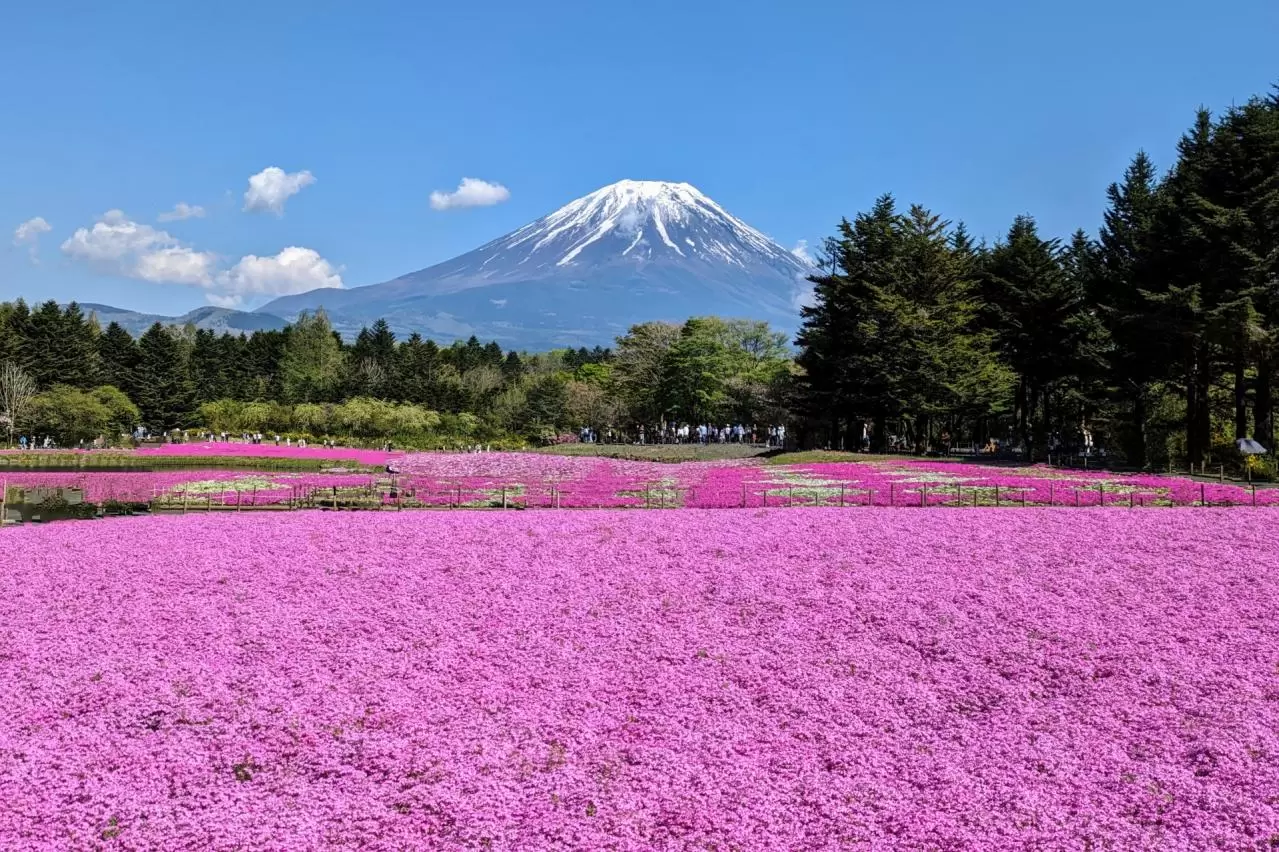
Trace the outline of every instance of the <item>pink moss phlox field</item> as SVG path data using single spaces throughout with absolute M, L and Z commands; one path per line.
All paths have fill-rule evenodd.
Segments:
M 0 532 L 0 846 L 17 849 L 803 849 L 1258 849 L 1279 842 L 1279 567 L 1270 512 L 1232 511 L 812 511 L 273 514 L 137 518 L 24 527 Z
M 389 454 L 351 449 L 351 460 L 369 463 L 391 460 L 395 473 L 290 473 L 220 469 L 145 473 L 70 471 L 51 473 L 0 470 L 0 479 L 11 485 L 57 485 L 85 487 L 87 500 L 150 500 L 153 496 L 180 495 L 189 483 L 200 483 L 201 500 L 255 504 L 278 502 L 320 488 L 377 488 L 390 503 L 405 495 L 415 504 L 441 506 L 501 505 L 571 508 L 679 507 L 692 508 L 761 508 L 798 505 L 905 507 L 990 504 L 1039 506 L 1189 506 L 1204 503 L 1221 506 L 1279 506 L 1279 488 L 1220 483 L 1173 476 L 1056 469 L 1044 466 L 1001 467 L 952 461 L 908 460 L 772 465 L 753 460 L 664 463 L 522 453 L 425 453 Z M 234 455 L 244 450 L 275 451 L 274 445 L 190 444 L 170 446 L 196 460 L 204 450 Z M 285 454 L 333 452 L 320 449 L 278 448 Z M 221 495 L 207 484 L 217 480 L 229 483 Z

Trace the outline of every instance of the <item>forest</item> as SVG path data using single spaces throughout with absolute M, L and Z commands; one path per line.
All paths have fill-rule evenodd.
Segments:
M 52 436 L 63 446 L 143 425 L 153 432 L 197 428 L 233 433 L 258 432 L 317 439 L 327 435 L 363 441 L 394 439 L 400 445 L 428 447 L 480 441 L 492 444 L 556 441 L 585 427 L 620 438 L 642 425 L 677 419 L 683 422 L 779 423 L 784 416 L 775 403 L 792 368 L 786 337 L 760 322 L 694 317 L 681 325 L 657 322 L 637 324 L 611 348 L 567 349 L 528 354 L 472 339 L 443 347 L 416 334 L 400 341 L 381 320 L 347 344 L 332 329 L 323 311 L 303 315 L 285 330 L 236 335 L 156 324 L 136 340 L 115 322 L 103 329 L 75 304 L 43 303 L 33 310 L 19 301 L 0 305 L 0 364 L 16 365 L 31 387 L 24 410 L 8 420 L 19 432 Z M 8 410 L 0 376 L 0 417 Z

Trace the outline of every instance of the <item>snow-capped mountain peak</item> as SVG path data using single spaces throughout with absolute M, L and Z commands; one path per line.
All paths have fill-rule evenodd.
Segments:
M 526 253 L 520 264 L 567 266 L 585 261 L 580 255 L 594 245 L 590 260 L 597 263 L 604 253 L 638 262 L 653 260 L 665 254 L 717 263 L 727 263 L 744 268 L 764 257 L 787 268 L 796 266 L 796 258 L 772 240 L 732 215 L 692 185 L 677 182 L 621 180 L 575 200 L 552 213 L 485 247 L 506 252 L 519 251 Z
M 527 348 L 607 343 L 635 322 L 653 319 L 677 321 L 708 314 L 768 320 L 780 329 L 792 330 L 798 321 L 794 295 L 806 288 L 810 265 L 733 215 L 689 183 L 623 180 L 582 196 L 547 215 L 458 257 L 380 284 L 346 290 L 328 290 L 283 297 L 262 308 L 290 319 L 302 311 L 324 305 L 337 327 L 348 334 L 383 316 L 397 332 L 418 331 L 444 339 L 475 335 Z

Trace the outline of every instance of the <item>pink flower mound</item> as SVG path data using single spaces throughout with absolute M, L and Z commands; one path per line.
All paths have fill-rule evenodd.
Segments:
M 309 446 L 304 448 L 295 446 L 276 446 L 272 443 L 259 445 L 239 443 L 205 442 L 205 443 L 167 444 L 156 447 L 145 447 L 134 451 L 139 455 L 182 456 L 217 456 L 295 458 L 354 461 L 363 464 L 379 466 L 386 464 L 390 459 L 401 457 L 403 453 L 349 448 L 329 448 Z
M 1279 842 L 1279 564 L 1269 514 L 1223 510 L 887 512 L 814 511 L 453 513 L 142 518 L 14 529 L 0 533 L 7 570 L 0 575 L 0 833 L 7 848 L 382 849 L 1243 849 Z
M 721 470 L 736 470 L 742 462 L 725 461 L 685 462 L 676 464 L 581 457 L 567 457 L 530 453 L 493 453 L 459 454 L 420 453 L 409 455 L 396 465 L 406 475 L 402 480 L 427 503 L 470 502 L 486 494 L 490 496 L 504 488 L 520 490 L 516 502 L 526 506 L 574 508 L 619 508 L 645 505 L 647 492 L 650 505 L 658 505 L 655 490 L 669 489 L 676 493 L 662 495 L 661 505 L 701 505 L 696 499 L 688 500 L 707 479 Z

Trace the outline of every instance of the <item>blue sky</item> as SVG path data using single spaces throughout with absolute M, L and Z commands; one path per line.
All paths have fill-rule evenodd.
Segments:
M 1198 104 L 1221 109 L 1279 83 L 1279 5 L 1272 0 L 1236 0 L 1226 6 L 1179 0 L 1046 4 L 1020 2 L 873 4 L 850 0 L 585 2 L 154 3 L 122 0 L 108 4 L 9 3 L 0 10 L 0 225 L 0 298 L 75 299 L 175 314 L 214 300 L 251 307 L 300 282 L 376 283 L 457 255 L 622 177 L 688 181 L 785 246 L 818 241 L 884 191 L 921 203 L 994 239 L 1018 213 L 1029 212 L 1054 236 L 1099 224 L 1104 190 L 1141 146 L 1164 168 Z M 501 184 L 510 198 L 487 206 L 432 209 L 431 192 L 455 190 L 464 176 Z M 286 173 L 257 194 L 257 211 L 244 211 L 250 177 L 269 167 Z M 203 217 L 156 221 L 179 202 L 203 208 Z M 49 227 L 29 226 L 18 239 L 14 230 L 39 216 Z

